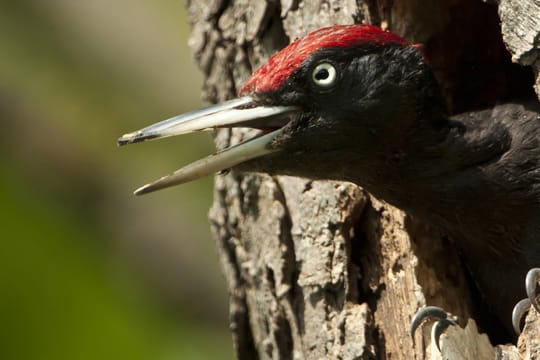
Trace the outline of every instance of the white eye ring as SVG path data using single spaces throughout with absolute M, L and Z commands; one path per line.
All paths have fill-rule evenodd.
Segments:
M 324 88 L 328 88 L 332 86 L 336 82 L 337 78 L 337 73 L 336 69 L 332 64 L 328 63 L 320 63 L 313 69 L 312 74 L 312 81 L 320 87 Z

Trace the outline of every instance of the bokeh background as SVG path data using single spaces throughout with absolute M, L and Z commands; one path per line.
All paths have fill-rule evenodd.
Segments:
M 119 135 L 203 105 L 200 99 L 202 77 L 192 60 L 187 45 L 189 30 L 183 0 L 100 0 L 84 1 L 62 0 L 0 1 L 0 239 L 0 359 L 231 359 L 233 354 L 227 323 L 227 297 L 207 219 L 212 193 L 212 178 L 142 197 L 134 197 L 131 193 L 134 188 L 211 152 L 213 148 L 210 134 L 200 134 L 117 148 L 115 142 Z

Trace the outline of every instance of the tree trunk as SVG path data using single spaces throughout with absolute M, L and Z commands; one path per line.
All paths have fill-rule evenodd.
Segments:
M 230 294 L 230 318 L 235 348 L 239 359 L 426 359 L 440 356 L 430 343 L 429 326 L 417 333 L 414 339 L 409 335 L 410 320 L 417 310 L 427 304 L 440 306 L 466 321 L 476 313 L 460 258 L 444 235 L 365 192 L 354 184 L 342 182 L 316 181 L 290 177 L 232 172 L 216 177 L 214 204 L 209 214 Z M 468 0 L 446 0 L 437 2 L 378 0 L 281 1 L 209 0 L 190 2 L 188 6 L 193 30 L 190 45 L 206 77 L 205 97 L 213 103 L 233 97 L 254 69 L 292 40 L 320 27 L 337 24 L 372 23 L 400 34 L 412 43 L 423 42 L 426 57 L 435 70 L 452 112 L 500 100 L 509 85 L 530 93 L 530 77 L 511 63 L 502 43 L 498 12 L 508 30 L 504 38 L 518 61 L 539 68 L 537 38 L 540 15 L 537 1 L 502 0 L 500 5 Z M 518 350 L 512 346 L 492 348 L 485 335 L 480 336 L 473 321 L 464 330 L 457 327 L 447 331 L 442 351 L 451 351 L 450 338 L 469 352 L 461 358 L 494 358 L 495 354 L 517 359 Z M 229 146 L 252 134 L 247 131 L 221 130 L 216 137 L 217 147 Z M 474 75 L 460 73 L 464 59 L 481 63 L 487 61 L 497 68 L 477 68 Z M 518 12 L 525 12 L 532 21 L 519 23 L 531 38 L 511 35 Z M 522 356 L 531 349 L 530 344 L 520 348 Z M 473 48 L 476 58 L 465 57 Z M 476 95 L 461 96 L 467 90 Z M 481 82 L 488 74 L 493 80 Z M 489 48 L 487 56 L 479 50 Z

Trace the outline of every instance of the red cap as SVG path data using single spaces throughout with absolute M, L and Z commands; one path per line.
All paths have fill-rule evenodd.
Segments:
M 253 73 L 251 77 L 240 90 L 240 94 L 272 91 L 280 88 L 295 69 L 312 53 L 317 50 L 334 47 L 346 47 L 366 43 L 373 43 L 381 45 L 393 43 L 408 46 L 408 43 L 402 38 L 391 32 L 383 30 L 377 26 L 362 24 L 357 24 L 353 25 L 340 25 L 322 28 L 314 31 L 302 38 L 296 40 L 274 55 L 261 67 Z

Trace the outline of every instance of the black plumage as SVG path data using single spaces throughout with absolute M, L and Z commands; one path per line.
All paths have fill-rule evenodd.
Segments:
M 378 197 L 439 228 L 451 237 L 461 253 L 472 278 L 489 309 L 511 330 L 511 309 L 524 294 L 523 279 L 530 268 L 540 265 L 540 105 L 536 99 L 526 103 L 504 103 L 489 109 L 450 116 L 435 77 L 418 49 L 407 45 L 400 37 L 371 26 L 352 25 L 323 29 L 295 42 L 274 57 L 254 75 L 242 91 L 245 97 L 199 116 L 188 115 L 172 122 L 187 124 L 204 119 L 204 129 L 216 113 L 226 113 L 238 117 L 237 124 L 213 119 L 215 127 L 249 126 L 266 130 L 266 135 L 193 164 L 138 190 L 143 193 L 194 179 L 224 167 L 233 167 L 239 170 L 291 175 L 317 179 L 345 180 L 360 185 Z M 121 144 L 171 135 L 158 125 L 120 138 Z M 272 109 L 272 113 L 247 119 L 237 113 Z

